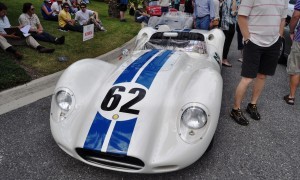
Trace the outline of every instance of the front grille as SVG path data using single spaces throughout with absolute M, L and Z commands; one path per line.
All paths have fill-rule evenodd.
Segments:
M 137 158 L 129 156 L 116 154 L 109 153 L 105 153 L 98 151 L 80 148 L 76 148 L 76 151 L 79 155 L 80 156 L 87 161 L 92 163 L 110 167 L 121 169 L 135 170 L 139 170 L 143 168 L 144 166 L 144 162 Z

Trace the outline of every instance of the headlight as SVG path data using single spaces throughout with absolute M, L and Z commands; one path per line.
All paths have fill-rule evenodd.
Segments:
M 199 107 L 195 106 L 194 106 L 187 108 L 182 114 L 181 121 L 182 119 L 184 126 L 185 124 L 188 128 L 195 129 L 199 129 L 203 127 L 206 124 L 207 120 L 207 116 L 204 110 Z
M 69 111 L 71 109 L 72 103 L 72 99 L 71 94 L 66 91 L 63 90 L 59 91 L 56 95 L 56 100 L 57 104 L 61 109 L 65 111 Z
M 51 115 L 54 121 L 59 122 L 61 122 L 68 118 L 75 108 L 75 97 L 73 93 L 70 89 L 63 87 L 64 88 L 60 88 L 55 91 L 56 93 L 53 95 L 52 100 L 51 111 Z
M 179 113 L 177 126 L 179 135 L 182 140 L 188 143 L 194 143 L 202 139 L 205 134 L 207 130 L 209 125 L 209 121 L 208 116 L 209 118 L 209 112 L 207 108 L 203 104 L 197 103 L 188 103 L 182 107 Z

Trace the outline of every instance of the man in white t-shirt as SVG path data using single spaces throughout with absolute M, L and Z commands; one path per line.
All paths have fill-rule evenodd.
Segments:
M 241 76 L 241 79 L 236 89 L 233 109 L 230 113 L 230 115 L 238 124 L 246 126 L 250 123 L 244 116 L 240 108 L 242 101 L 250 83 L 255 79 L 253 89 L 251 100 L 246 109 L 246 111 L 253 120 L 261 120 L 260 114 L 258 112 L 256 104 L 263 89 L 265 83 L 266 77 L 274 75 L 278 60 L 284 28 L 288 10 L 288 0 L 243 0 L 239 7 L 238 16 L 238 23 L 244 39 L 243 60 Z
M 77 11 L 75 15 L 75 19 L 79 24 L 83 26 L 86 25 L 90 24 L 94 24 L 96 29 L 103 31 L 106 31 L 98 17 L 98 13 L 94 11 L 87 9 L 87 5 L 85 3 L 81 3 L 80 5 L 80 9 L 82 10 Z
M 52 10 L 54 15 L 58 15 L 59 13 L 62 9 L 62 0 L 56 0 L 56 1 L 52 3 L 51 7 L 51 11 Z

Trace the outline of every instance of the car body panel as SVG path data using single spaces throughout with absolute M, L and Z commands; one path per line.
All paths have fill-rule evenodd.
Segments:
M 70 155 L 79 160 L 91 165 L 112 170 L 139 173 L 158 173 L 178 170 L 190 165 L 202 156 L 212 141 L 218 122 L 221 105 L 223 81 L 220 74 L 222 65 L 220 61 L 224 42 L 224 35 L 221 30 L 216 29 L 211 31 L 191 30 L 186 33 L 181 32 L 177 34 L 199 34 L 203 35 L 207 52 L 203 53 L 196 52 L 170 47 L 163 49 L 146 49 L 146 44 L 159 30 L 148 27 L 142 29 L 137 36 L 136 47 L 133 51 L 123 57 L 123 64 L 117 65 L 94 59 L 87 59 L 76 62 L 65 70 L 57 84 L 52 99 L 50 121 L 52 135 L 60 148 Z M 207 115 L 207 122 L 202 128 L 189 131 L 187 136 L 196 140 L 188 141 L 181 139 L 185 132 L 181 131 L 181 120 L 183 111 L 190 106 L 197 106 L 202 108 Z M 62 111 L 57 104 L 56 94 L 64 89 L 71 95 L 72 103 L 70 111 L 66 112 Z
M 147 5 L 146 10 L 147 14 L 149 14 L 151 16 L 160 16 L 162 15 L 161 11 L 161 7 L 158 2 L 159 1 L 154 1 L 150 2 L 148 6 Z M 177 12 L 177 9 L 173 8 L 170 7 L 169 10 L 171 12 Z

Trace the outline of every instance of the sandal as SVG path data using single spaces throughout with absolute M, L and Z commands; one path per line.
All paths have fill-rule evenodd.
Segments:
M 232 65 L 228 62 L 224 62 L 223 61 L 222 66 L 228 67 L 232 67 Z
M 286 95 L 286 97 L 285 95 L 283 99 L 287 102 L 286 103 L 290 105 L 294 105 L 295 99 L 296 98 L 290 98 L 289 95 Z

